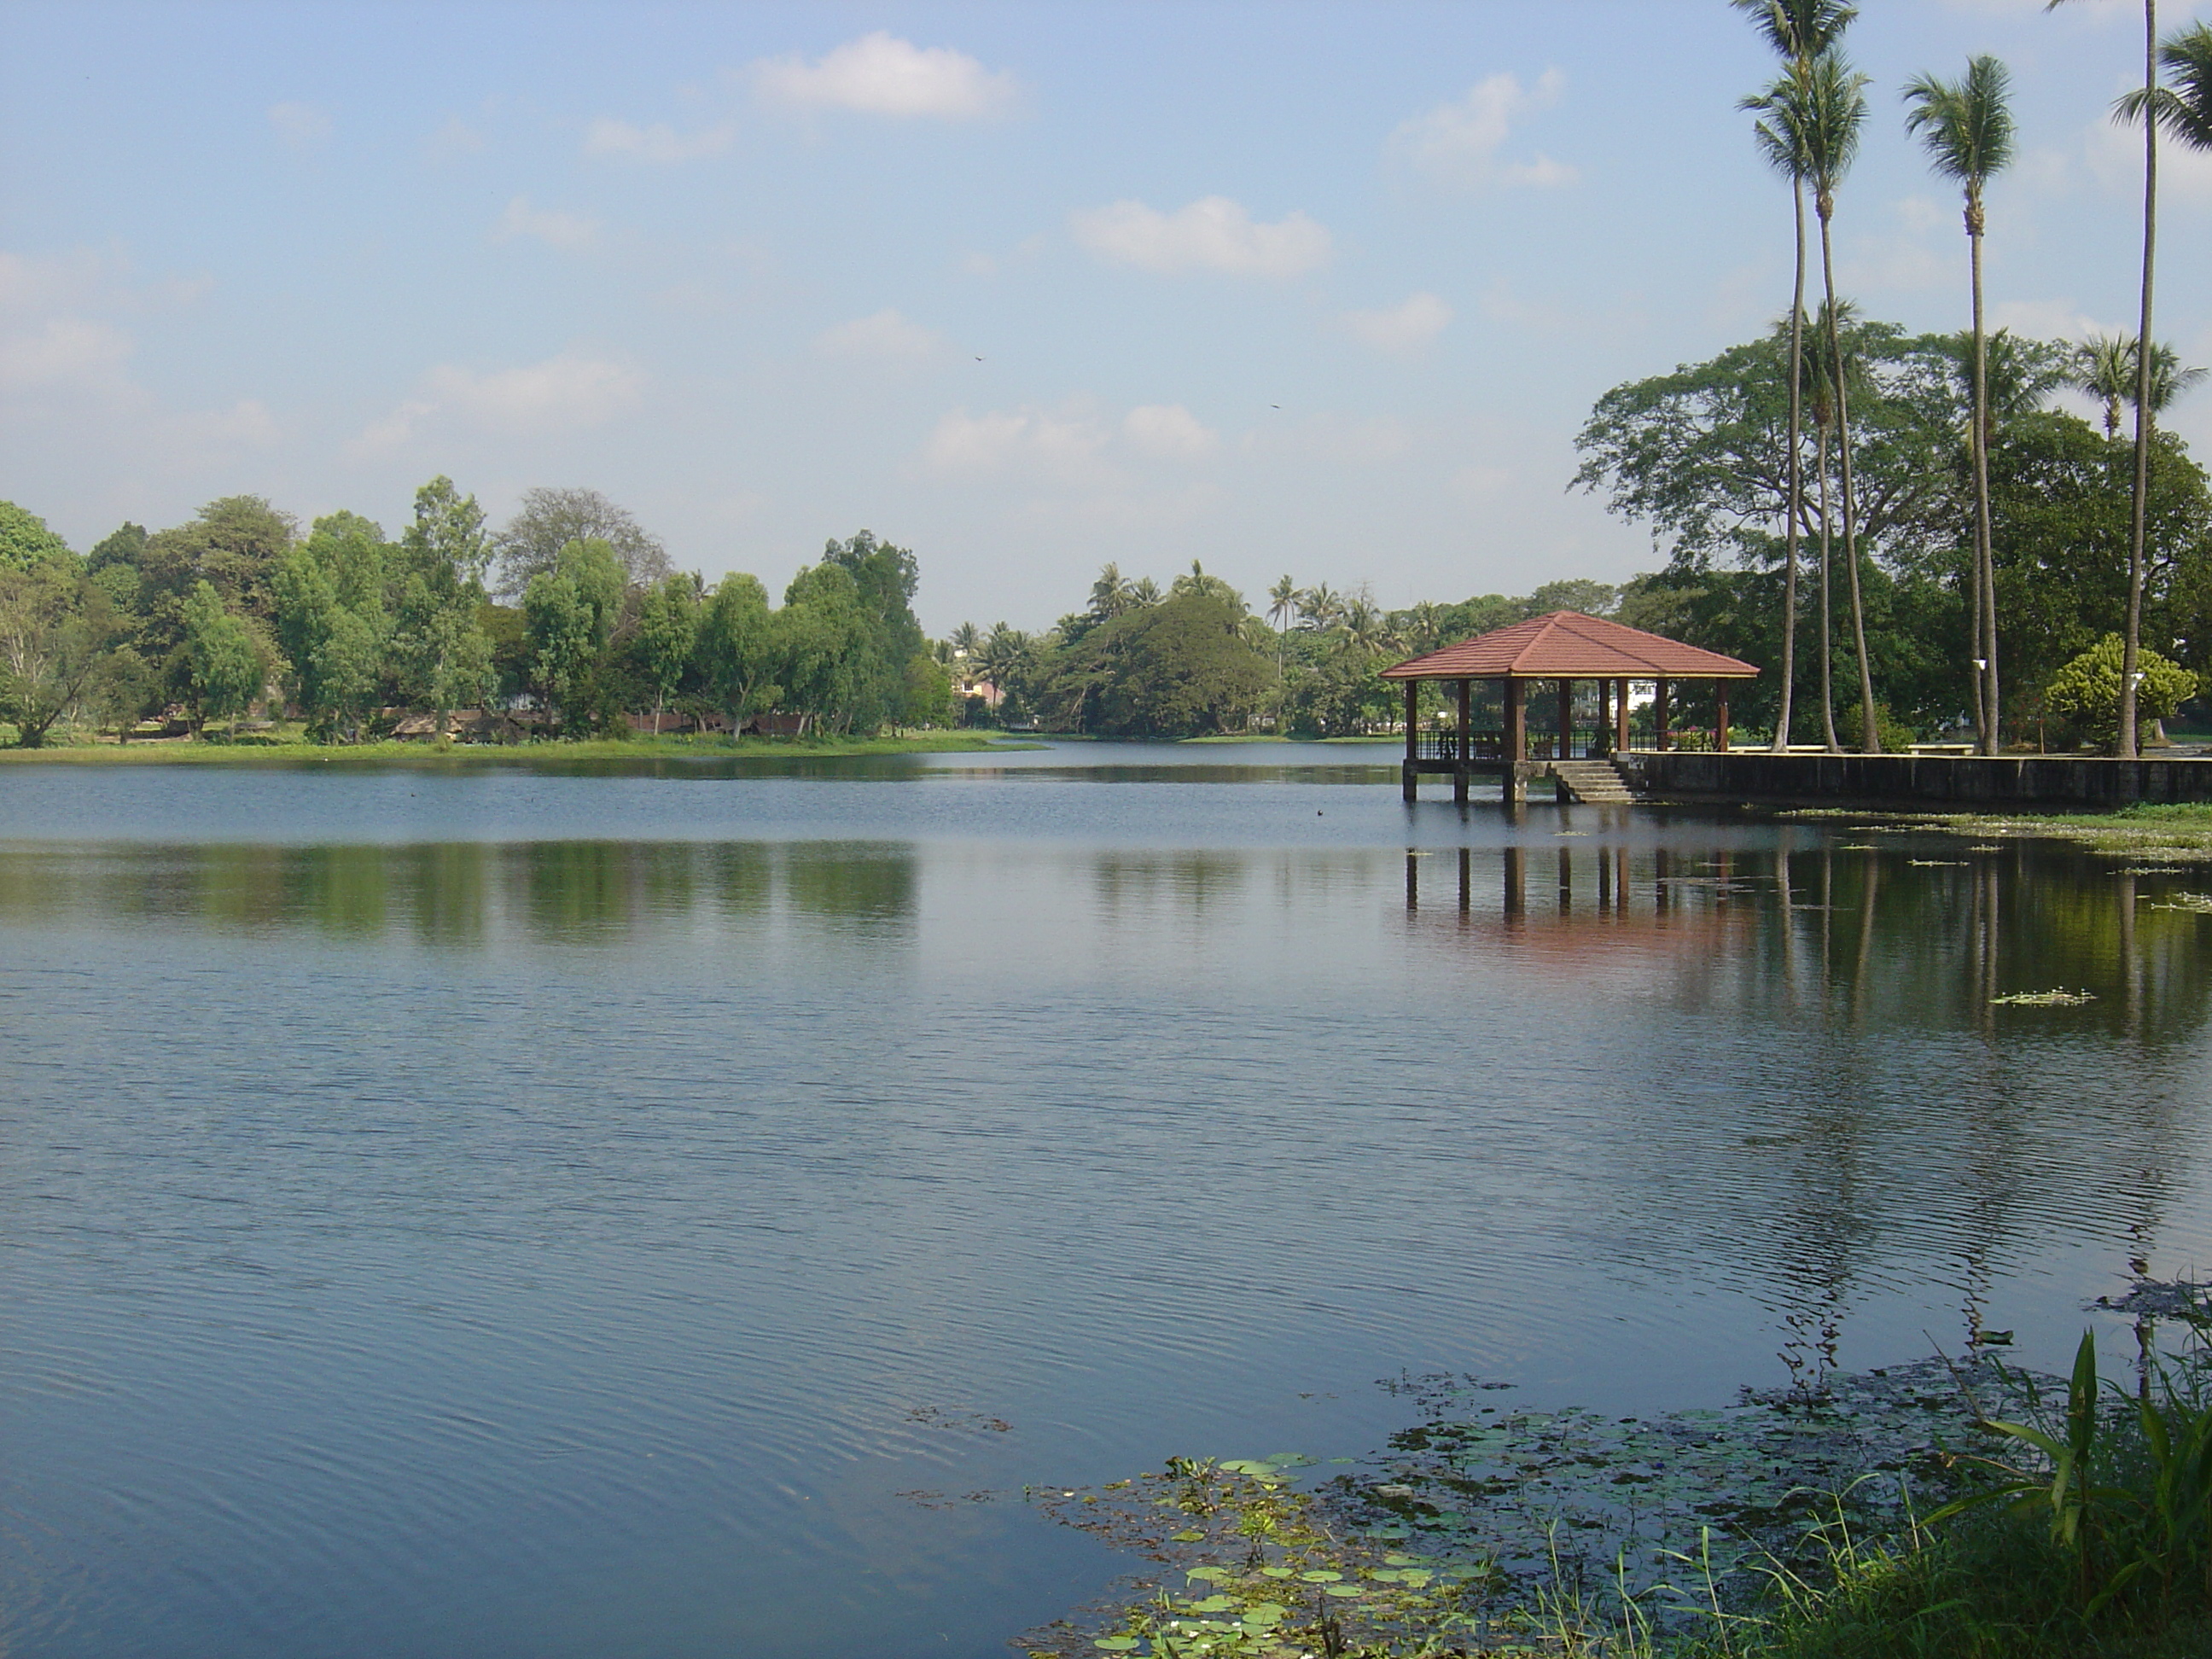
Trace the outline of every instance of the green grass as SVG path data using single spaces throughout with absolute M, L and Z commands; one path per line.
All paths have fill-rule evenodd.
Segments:
M 787 759 L 969 752 L 1036 748 L 1035 742 L 1008 743 L 994 733 L 963 731 L 895 737 L 806 739 L 673 736 L 498 744 L 440 744 L 434 741 L 386 741 L 348 745 L 316 744 L 290 736 L 273 740 L 256 734 L 240 740 L 155 740 L 0 750 L 0 764 L 64 765 L 248 765 L 308 762 L 345 764 L 415 763 L 509 765 L 586 761 Z

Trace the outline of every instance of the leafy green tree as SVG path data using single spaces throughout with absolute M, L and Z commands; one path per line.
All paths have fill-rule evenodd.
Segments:
M 100 588 L 70 568 L 76 561 L 47 554 L 22 564 L 0 563 L 0 714 L 16 726 L 19 747 L 41 747 L 56 721 L 94 687 L 120 641 L 112 606 Z
M 434 710 L 440 732 L 445 732 L 455 708 L 477 706 L 489 697 L 496 683 L 492 641 L 480 623 L 481 605 L 472 592 L 449 593 L 434 586 L 432 579 L 416 573 L 408 577 L 393 614 L 388 644 L 388 662 L 407 702 Z
M 735 572 L 718 584 L 701 616 L 695 644 L 696 665 L 711 703 L 727 715 L 733 735 L 754 715 L 772 705 L 781 692 L 774 679 L 778 662 L 774 624 L 767 592 L 756 576 Z
M 1052 654 L 1040 666 L 1037 698 L 1054 727 L 1134 737 L 1190 736 L 1243 727 L 1269 695 L 1273 678 L 1265 659 L 1241 633 L 1242 606 L 1213 592 L 1188 592 L 1158 604 L 1124 611 L 1072 646 Z
M 1994 756 L 2000 747 L 2002 710 L 1987 453 L 1991 427 L 1983 275 L 1984 192 L 1989 179 L 2010 163 L 2016 136 L 2008 103 L 2008 73 L 1996 58 L 1984 54 L 1970 59 L 1965 76 L 1953 83 L 1923 74 L 1907 87 L 1908 131 L 1920 134 L 1936 172 L 1959 182 L 1963 191 L 1971 267 L 1972 405 L 1967 440 L 1973 472 L 1974 550 L 1970 606 L 1980 665 L 1975 688 L 1981 752 Z
M 889 719 L 901 717 L 905 704 L 908 667 L 915 656 L 927 654 L 927 641 L 910 605 L 918 586 L 918 563 L 912 551 L 880 540 L 865 528 L 844 544 L 832 541 L 825 547 L 823 565 L 842 568 L 852 577 L 858 602 L 866 623 L 867 648 L 850 666 L 853 686 L 849 720 L 860 729 L 874 730 Z
M 181 608 L 185 655 L 190 669 L 190 691 L 196 727 L 203 729 L 209 720 L 228 720 L 234 732 L 236 720 L 261 693 L 267 677 L 267 666 L 251 629 L 226 608 L 222 596 L 210 581 L 199 580 L 185 598 Z
M 853 574 L 843 564 L 826 562 L 799 571 L 787 590 L 784 607 L 775 614 L 774 629 L 783 707 L 805 717 L 817 730 L 851 731 L 857 722 L 881 720 L 880 661 L 876 658 L 874 624 Z
M 2128 610 L 2130 455 L 2127 443 L 2069 414 L 2048 411 L 2012 422 L 1990 452 L 1998 594 L 2014 625 L 2015 675 L 2022 685 L 2041 686 L 2066 662 L 2107 635 L 2122 636 Z M 2142 614 L 2146 636 L 2197 669 L 2212 668 L 2212 486 L 2177 438 L 2161 432 L 2156 435 L 2148 526 L 2148 568 Z
M 2126 655 L 2124 637 L 2112 633 L 2066 665 L 2054 677 L 2045 696 L 2050 711 L 2074 723 L 2091 740 L 2101 745 L 2112 742 L 2124 708 L 2123 681 Z M 2141 714 L 2153 720 L 2166 718 L 2197 690 L 2197 676 L 2154 651 L 2145 648 L 2137 654 L 2133 703 Z
M 658 732 L 661 714 L 690 667 L 696 645 L 700 618 L 699 584 L 696 577 L 679 574 L 668 577 L 647 591 L 640 608 L 636 628 L 629 644 L 640 673 L 654 693 L 654 731 Z
M 441 474 L 416 490 L 412 521 L 404 532 L 393 563 L 392 625 L 389 641 L 389 668 L 405 702 L 434 708 L 442 734 L 455 708 L 478 703 L 489 697 L 496 681 L 494 643 L 482 623 L 485 605 L 484 581 L 491 556 L 491 541 L 484 528 L 485 515 L 472 495 L 464 495 Z
M 0 500 L 0 569 L 21 569 L 40 565 L 74 566 L 75 557 L 65 541 L 49 528 L 43 519 L 13 502 Z
M 189 523 L 151 535 L 141 561 L 142 575 L 158 599 L 154 605 L 142 605 L 154 621 L 180 621 L 182 603 L 199 580 L 210 582 L 228 608 L 241 615 L 267 620 L 273 615 L 273 580 L 276 569 L 296 538 L 296 520 L 258 495 L 236 495 L 212 501 Z
M 271 582 L 276 639 L 286 663 L 289 687 L 313 733 L 357 738 L 365 717 L 380 702 L 392 624 L 386 605 L 389 560 L 398 550 L 386 544 L 380 527 L 357 514 L 342 511 L 316 520 L 307 538 L 284 556 Z
M 417 489 L 414 501 L 413 519 L 402 537 L 410 567 L 430 580 L 449 583 L 457 590 L 482 590 L 493 554 L 492 541 L 484 528 L 486 516 L 472 495 L 463 496 L 449 478 L 441 474 Z
M 613 635 L 627 584 L 624 569 L 612 544 L 595 538 L 569 543 L 559 550 L 553 570 L 532 576 L 524 595 L 523 611 L 533 679 L 568 730 L 581 732 L 604 714 L 603 660 Z

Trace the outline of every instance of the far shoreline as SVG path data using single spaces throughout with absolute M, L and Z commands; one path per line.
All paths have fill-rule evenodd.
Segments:
M 513 744 L 460 744 L 420 740 L 329 744 L 297 741 L 145 738 L 126 743 L 81 744 L 0 750 L 0 765 L 295 765 L 301 763 L 490 766 L 599 761 L 665 761 L 799 760 L 1035 750 L 1046 745 L 1036 741 L 981 732 L 947 732 L 909 736 L 811 739 L 647 737 L 622 739 L 548 740 Z

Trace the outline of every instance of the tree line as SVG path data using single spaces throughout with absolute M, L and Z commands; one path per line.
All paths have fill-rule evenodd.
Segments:
M 1555 581 L 1518 599 L 1492 594 L 1385 611 L 1365 590 L 1341 593 L 1323 582 L 1304 586 L 1287 574 L 1268 589 L 1266 609 L 1255 611 L 1240 592 L 1197 562 L 1164 588 L 1152 577 L 1127 578 L 1116 562 L 1103 567 L 1085 605 L 1038 635 L 1000 623 L 988 629 L 963 623 L 936 647 L 939 661 L 978 690 L 969 698 L 969 720 L 1099 736 L 1158 738 L 1257 732 L 1315 737 L 1361 736 L 1389 728 L 1402 717 L 1402 693 L 1378 676 L 1390 663 L 1553 610 L 1571 609 L 1603 614 L 1616 609 L 1623 590 L 1590 580 Z
M 1881 556 L 1862 562 L 1862 538 L 1878 542 L 1878 504 L 1860 477 L 1879 439 L 1853 405 L 1866 393 L 1861 336 L 1836 288 L 1832 246 L 1838 195 L 1863 142 L 1870 78 L 1851 67 L 1841 43 L 1858 11 L 1841 0 L 1734 0 L 1778 57 L 1780 73 L 1743 102 L 1760 153 L 1792 186 L 1793 293 L 1782 334 L 1783 417 L 1769 465 L 1768 523 L 1780 525 L 1779 668 L 1772 740 L 1778 750 L 1790 742 L 1799 696 L 1800 580 L 1809 473 L 1818 498 L 1820 702 L 1824 742 L 1837 748 L 1831 555 L 1839 541 L 1848 666 L 1856 682 L 1857 741 L 1871 749 L 1879 742 L 1878 656 L 1887 643 L 1872 613 Z M 2021 414 L 2039 415 L 2038 375 L 2063 380 L 2069 368 L 1986 329 L 1983 270 L 1987 185 L 2009 165 L 2018 147 L 2006 67 L 1995 57 L 1976 55 L 1956 80 L 1923 73 L 1903 88 L 1905 132 L 1922 142 L 1933 170 L 1960 190 L 1970 316 L 1954 357 L 1964 391 L 1943 474 L 1963 637 L 1945 640 L 1971 666 L 1965 689 L 1980 750 L 1996 753 L 2007 728 L 2048 706 L 2056 678 L 2029 665 L 2027 697 L 2007 691 L 2006 664 L 2038 648 L 2034 626 L 2014 605 L 2023 548 L 2005 544 L 2003 507 L 2004 441 L 2050 454 L 2084 434 L 2023 430 Z M 2177 447 L 2163 441 L 2155 421 L 2161 404 L 2185 386 L 2153 331 L 2158 140 L 2163 132 L 2190 149 L 2212 149 L 2212 26 L 2194 22 L 2161 42 L 2154 0 L 2144 0 L 2144 82 L 2117 103 L 2115 117 L 2142 130 L 2144 199 L 2138 328 L 2132 337 L 2094 341 L 2070 368 L 2109 410 L 2102 468 L 2111 472 L 2122 405 L 2133 411 L 2124 467 L 2127 508 L 2118 544 L 2096 507 L 2099 555 L 2124 554 L 2124 577 L 2112 634 L 2119 652 L 2112 744 L 2123 756 L 2137 752 L 2139 699 L 2180 686 L 2171 661 L 2148 662 L 2143 632 L 2159 577 L 2162 504 L 2172 505 Z M 1598 459 L 1584 464 L 1583 482 L 1614 483 L 1616 506 L 1647 498 L 1656 458 L 1607 447 L 1618 427 L 1587 433 Z M 1821 299 L 1816 315 L 1807 314 L 1808 198 L 1817 225 Z M 2077 472 L 2090 457 L 2077 443 L 2062 469 Z M 1678 533 L 1677 562 L 1686 544 L 1663 511 L 1653 521 Z M 1672 495 L 1697 494 L 1691 480 L 1675 478 Z M 1771 556 L 1763 545 L 1744 550 L 1755 563 Z
M 400 716 L 428 714 L 443 734 L 458 710 L 495 707 L 521 714 L 510 726 L 577 737 L 626 732 L 647 710 L 734 732 L 773 714 L 785 729 L 853 732 L 950 720 L 950 678 L 933 659 L 910 606 L 919 576 L 915 555 L 861 531 L 796 574 L 776 607 L 757 577 L 736 572 L 714 585 L 672 568 L 661 543 L 596 490 L 534 489 L 496 531 L 476 501 L 441 476 L 416 491 L 412 520 L 395 539 L 366 516 L 340 510 L 307 526 L 257 495 L 210 501 L 189 523 L 155 532 L 128 522 L 81 556 L 27 509 L 0 501 L 0 714 L 22 746 L 44 744 L 58 725 L 87 723 L 127 736 L 138 722 L 176 710 L 195 732 L 261 708 L 296 717 L 312 738 L 346 743 L 386 733 Z

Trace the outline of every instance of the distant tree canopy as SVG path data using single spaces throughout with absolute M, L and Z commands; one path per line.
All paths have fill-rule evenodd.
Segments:
M 914 553 L 862 531 L 798 573 L 777 610 L 756 577 L 736 573 L 710 589 L 697 574 L 670 573 L 662 548 L 626 511 L 588 490 L 535 490 L 496 538 L 475 500 L 440 476 L 416 492 L 412 519 L 396 539 L 363 515 L 341 510 L 316 520 L 301 536 L 296 520 L 257 495 L 225 496 L 183 525 L 154 532 L 125 523 L 81 559 L 33 513 L 0 501 L 0 716 L 25 745 L 43 743 L 58 721 L 88 717 L 119 728 L 168 707 L 197 728 L 289 708 L 313 738 L 345 742 L 378 734 L 410 711 L 430 714 L 444 732 L 454 711 L 499 702 L 549 710 L 564 736 L 614 732 L 650 711 L 656 730 L 669 713 L 732 729 L 772 713 L 799 726 L 846 733 L 951 720 L 950 675 L 932 657 L 911 606 L 919 574 Z M 495 604 L 484 588 L 496 564 L 520 603 Z M 578 530 L 546 553 L 546 538 Z

